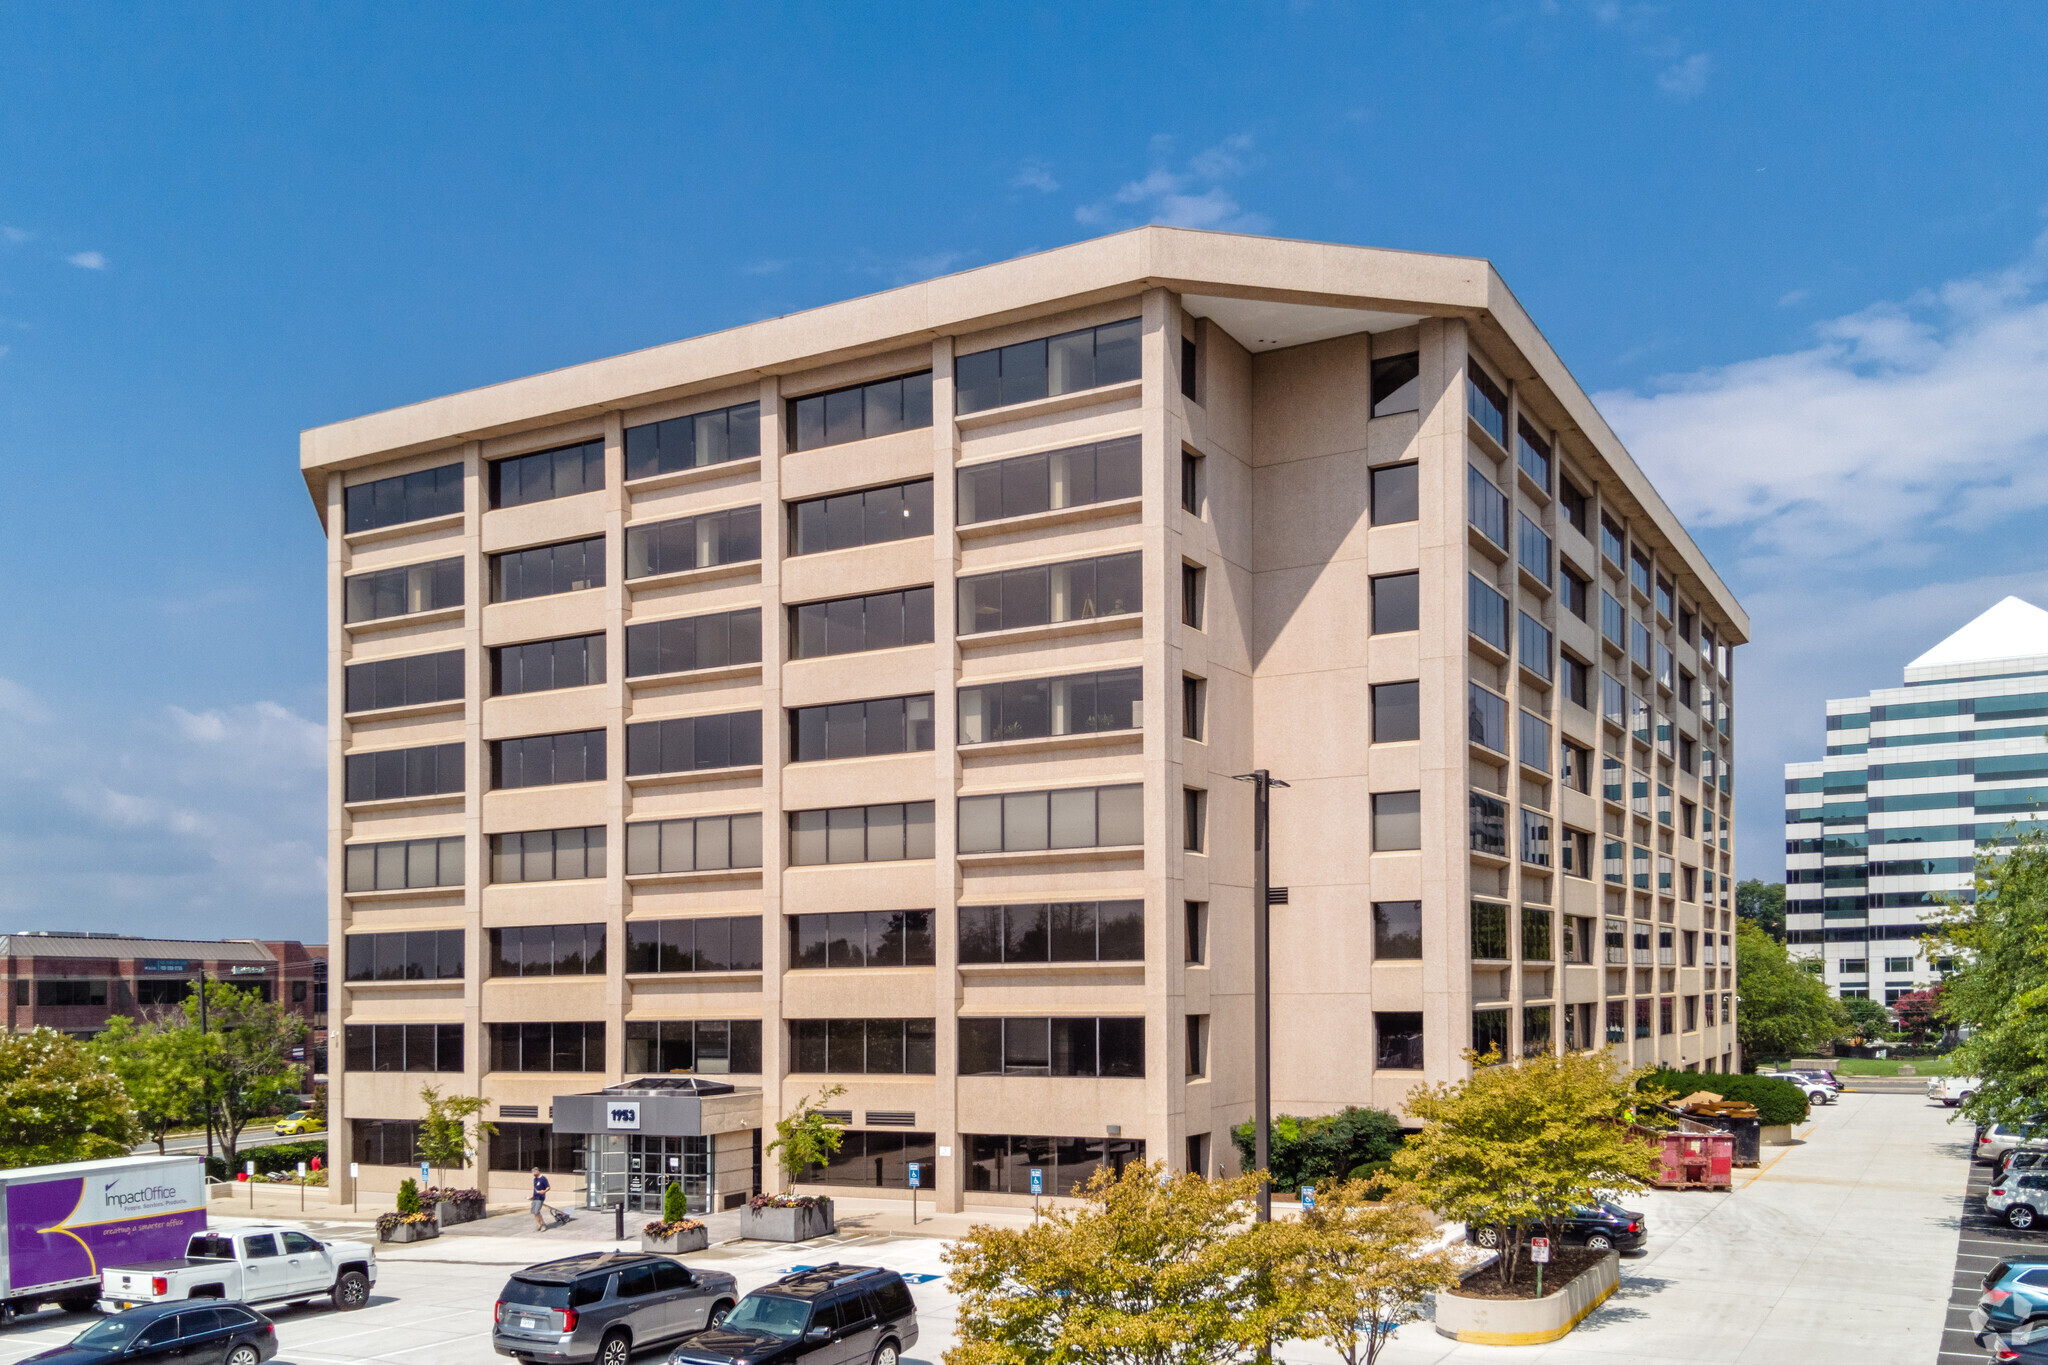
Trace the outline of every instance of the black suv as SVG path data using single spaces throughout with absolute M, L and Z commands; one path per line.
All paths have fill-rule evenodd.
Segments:
M 900 1274 L 883 1268 L 844 1266 L 834 1263 L 795 1272 L 743 1297 L 720 1324 L 685 1337 L 668 1357 L 669 1365 L 773 1365 L 801 1360 L 806 1365 L 897 1365 L 902 1352 L 917 1343 L 918 1331 L 912 1295 Z

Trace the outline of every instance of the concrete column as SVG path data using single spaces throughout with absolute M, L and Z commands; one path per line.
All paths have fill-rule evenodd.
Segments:
M 959 1212 L 963 1204 L 969 1153 L 964 1149 L 958 1114 L 958 1019 L 963 992 L 958 967 L 958 898 L 962 884 L 957 855 L 957 797 L 962 777 L 957 730 L 957 685 L 962 661 L 957 636 L 957 577 L 960 561 L 956 506 L 959 435 L 956 421 L 953 339 L 948 335 L 933 342 L 933 569 L 935 660 L 933 683 L 934 735 L 934 959 L 935 1074 L 933 1092 L 934 1170 L 923 1179 L 939 1212 Z
M 626 476 L 622 414 L 615 411 L 605 416 L 603 633 L 606 644 L 605 676 L 601 716 L 607 744 L 607 781 L 605 785 L 606 871 L 600 909 L 607 937 L 604 1019 L 608 1020 L 605 1059 L 607 1084 L 624 1079 L 625 1020 L 632 1002 L 625 978 L 627 959 L 625 920 L 631 902 L 625 878 L 626 850 L 625 822 L 631 799 L 624 777 L 626 765 L 626 723 L 630 714 L 630 692 L 626 683 L 625 625 L 629 606 L 624 545 L 630 499 L 624 487 Z
M 781 795 L 788 737 L 781 697 L 781 666 L 788 653 L 785 638 L 787 615 L 782 601 L 781 578 L 787 523 L 779 489 L 785 414 L 776 376 L 762 379 L 759 390 L 760 417 L 761 605 L 762 831 L 761 913 L 763 918 L 761 1000 L 762 1036 L 762 1112 L 763 1146 L 773 1139 L 774 1124 L 785 1113 L 784 1079 L 788 1070 L 782 987 L 788 936 L 782 909 L 782 879 L 787 853 L 787 823 Z M 764 1151 L 762 1167 L 763 1190 L 779 1191 L 786 1187 L 775 1154 Z
M 349 638 L 342 626 L 349 548 L 345 540 L 344 476 L 338 471 L 327 476 L 324 516 L 328 534 L 327 585 L 329 650 L 327 662 L 328 836 L 327 897 L 330 953 L 328 1102 L 329 1130 L 327 1162 L 333 1199 L 353 1198 L 353 1182 L 349 1179 L 350 1125 L 344 1118 L 345 1019 L 350 1008 L 350 992 L 345 980 L 347 905 L 343 895 L 348 818 L 344 808 L 347 726 L 343 718 L 345 706 L 345 675 Z M 10 976 L 16 975 L 16 963 L 10 958 Z

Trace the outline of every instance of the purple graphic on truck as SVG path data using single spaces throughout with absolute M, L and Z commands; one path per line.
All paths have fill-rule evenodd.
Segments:
M 9 1289 L 13 1294 L 53 1284 L 97 1279 L 104 1267 L 181 1257 L 191 1235 L 206 1228 L 205 1193 L 197 1162 L 186 1168 L 157 1168 L 140 1171 L 107 1171 L 10 1184 L 5 1190 Z

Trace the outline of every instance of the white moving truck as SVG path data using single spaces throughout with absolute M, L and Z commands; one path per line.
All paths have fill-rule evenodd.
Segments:
M 0 1241 L 0 1317 L 8 1317 L 53 1302 L 68 1310 L 90 1309 L 100 1297 L 103 1266 L 180 1255 L 194 1234 L 207 1229 L 204 1167 L 199 1155 L 130 1157 L 0 1170 L 0 1224 L 4 1224 L 4 1241 Z

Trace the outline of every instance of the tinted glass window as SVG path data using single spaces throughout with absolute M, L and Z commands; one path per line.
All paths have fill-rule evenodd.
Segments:
M 1374 468 L 1371 472 L 1371 516 L 1373 526 L 1415 522 L 1418 516 L 1417 464 L 1411 462 Z
M 690 1274 L 685 1267 L 676 1262 L 664 1260 L 654 1263 L 654 1288 L 656 1292 L 674 1292 L 689 1288 L 692 1282 Z
M 1374 359 L 1371 366 L 1371 416 L 1378 417 L 1419 410 L 1419 351 Z
M 345 579 L 344 618 L 353 623 L 463 606 L 463 561 L 459 557 L 351 575 Z
M 630 1266 L 621 1272 L 617 1293 L 620 1298 L 630 1298 L 652 1293 L 655 1288 L 655 1268 L 652 1262 Z
M 492 786 L 502 789 L 603 780 L 606 775 L 606 731 L 598 730 L 494 741 L 492 745 Z
M 630 480 L 759 455 L 759 403 L 751 403 L 670 419 L 625 430 L 626 477 Z
M 1056 564 L 1035 566 L 961 578 L 957 582 L 958 632 L 963 635 L 1132 613 L 1141 610 L 1141 557 L 1138 551 Z
M 920 695 L 792 709 L 791 714 L 791 761 L 799 762 L 931 751 L 934 746 L 931 693 Z
M 246 1259 L 259 1259 L 276 1257 L 280 1254 L 275 1237 L 273 1234 L 245 1235 L 241 1242 Z
M 602 489 L 604 482 L 604 442 L 600 439 L 497 461 L 490 465 L 490 494 L 493 507 L 506 508 Z
M 281 1235 L 286 1254 L 312 1252 L 320 1250 L 319 1244 L 313 1239 L 305 1234 L 294 1231 L 285 1231 Z
M 350 533 L 462 512 L 462 465 L 454 464 L 354 485 L 344 490 L 345 530 Z
M 761 658 L 761 609 L 750 609 L 630 625 L 626 629 L 627 677 L 634 677 L 759 662 Z
M 1419 739 L 1419 682 L 1402 682 L 1373 685 L 1371 689 L 1371 736 L 1374 743 L 1410 741 Z
M 961 687 L 957 693 L 959 712 L 958 743 L 971 744 L 1141 727 L 1142 723 L 1142 670 L 1133 668 Z
M 346 755 L 345 762 L 345 800 L 352 802 L 396 799 L 458 793 L 464 790 L 464 745 L 460 743 Z
M 804 555 L 925 536 L 932 533 L 932 481 L 928 479 L 794 503 L 789 507 L 791 555 Z
M 1411 631 L 1419 629 L 1418 573 L 1405 573 L 1371 578 L 1371 632 L 1375 634 Z
M 911 1315 L 914 1311 L 914 1305 L 908 1286 L 899 1278 L 892 1276 L 875 1287 L 873 1294 L 876 1310 L 880 1316 L 891 1319 L 898 1319 Z
M 1047 511 L 1137 497 L 1140 492 L 1140 438 L 1133 436 L 1104 442 L 971 465 L 957 473 L 956 522 L 962 526 Z M 1184 474 L 1183 504 L 1198 496 L 1188 486 L 1189 474 Z
M 626 528 L 626 578 L 631 579 L 758 560 L 760 556 L 760 507 L 745 506 Z
M 490 558 L 493 602 L 505 602 L 600 587 L 604 584 L 604 542 L 602 536 L 498 554 Z
M 491 651 L 493 695 L 509 695 L 597 684 L 605 681 L 605 636 L 598 634 L 499 647 Z
M 956 409 L 960 414 L 1139 379 L 1141 320 L 1134 318 L 961 356 L 955 360 Z
M 800 659 L 933 642 L 933 590 L 930 586 L 860 597 L 841 598 L 790 607 L 792 656 Z
M 462 699 L 465 694 L 464 651 L 456 650 L 348 665 L 345 670 L 345 708 L 349 713 Z
M 179 1332 L 177 1315 L 168 1315 L 157 1320 L 144 1329 L 136 1340 L 136 1350 L 144 1350 L 166 1346 L 177 1339 Z
M 1416 901 L 1375 902 L 1373 906 L 1374 932 L 1374 955 L 1376 960 L 1417 960 L 1422 956 L 1421 905 Z
M 758 765 L 761 761 L 761 716 L 759 710 L 634 723 L 627 725 L 627 774 L 632 776 Z
M 789 400 L 788 448 L 799 451 L 931 426 L 932 419 L 932 374 L 928 371 Z

